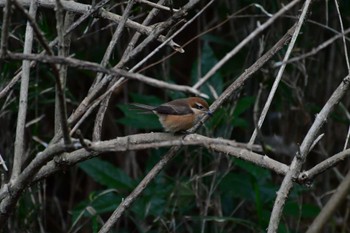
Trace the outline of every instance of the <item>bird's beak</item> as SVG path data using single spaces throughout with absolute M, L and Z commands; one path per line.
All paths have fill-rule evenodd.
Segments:
M 209 109 L 207 112 L 207 115 L 212 116 L 213 114 Z

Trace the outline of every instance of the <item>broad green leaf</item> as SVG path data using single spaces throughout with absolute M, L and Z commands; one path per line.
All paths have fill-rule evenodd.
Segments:
M 117 189 L 124 189 L 128 190 L 134 187 L 134 182 L 125 172 L 106 161 L 104 161 L 98 158 L 94 158 L 80 163 L 79 166 L 80 168 L 97 182 L 110 188 Z
M 214 65 L 218 63 L 218 60 L 208 42 L 205 42 L 202 49 L 202 54 L 200 62 L 201 68 L 201 75 L 198 74 L 198 61 L 193 64 L 192 69 L 191 75 L 193 84 L 197 82 L 199 77 L 205 75 Z M 223 78 L 219 71 L 217 71 L 207 82 L 207 83 L 202 86 L 201 89 L 202 92 L 208 94 L 206 95 L 212 96 L 212 95 L 209 88 L 207 84 L 208 84 L 210 84 L 218 94 L 221 94 L 223 90 L 224 86 Z

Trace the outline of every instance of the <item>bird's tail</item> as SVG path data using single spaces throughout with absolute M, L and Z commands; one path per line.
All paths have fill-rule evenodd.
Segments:
M 131 106 L 130 109 L 135 110 L 142 110 L 143 113 L 152 113 L 154 109 L 154 107 L 149 105 L 141 104 L 137 103 L 133 103 L 129 105 Z

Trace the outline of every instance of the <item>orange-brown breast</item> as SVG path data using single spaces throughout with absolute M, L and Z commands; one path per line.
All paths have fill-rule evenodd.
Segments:
M 165 130 L 169 132 L 173 132 L 184 131 L 191 128 L 194 124 L 195 118 L 194 114 L 180 115 L 160 115 L 159 113 L 159 119 L 161 123 Z

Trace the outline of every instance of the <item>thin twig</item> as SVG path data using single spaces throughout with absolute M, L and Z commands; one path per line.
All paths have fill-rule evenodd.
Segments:
M 337 0 L 334 0 L 336 6 L 337 12 L 339 19 L 339 21 L 341 29 L 343 42 L 344 49 L 344 53 L 347 67 L 348 71 L 349 76 L 350 74 L 350 66 L 348 54 L 347 46 L 345 38 L 345 35 L 343 23 L 341 15 L 339 8 L 339 5 Z
M 291 2 L 288 5 L 284 6 L 268 20 L 263 24 L 257 28 L 251 33 L 243 40 L 232 50 L 228 53 L 214 66 L 194 85 L 193 84 L 193 88 L 197 89 L 199 88 L 214 74 L 229 60 L 236 54 L 248 43 L 259 34 L 274 22 L 278 18 L 295 5 L 301 0 L 295 0 Z
M 350 149 L 348 149 L 340 152 L 334 155 L 319 163 L 307 171 L 303 172 L 299 175 L 297 180 L 301 183 L 306 183 L 310 182 L 315 179 L 315 177 L 335 166 L 346 159 L 350 157 Z
M 62 128 L 63 136 L 66 143 L 69 144 L 70 142 L 69 132 L 67 120 L 67 112 L 65 103 L 65 99 L 63 90 L 62 83 L 59 76 L 59 71 L 56 65 L 57 64 L 51 63 L 51 67 L 53 70 L 54 75 L 56 83 L 60 111 L 59 110 Z M 12 0 L 14 4 L 26 17 L 30 23 L 40 43 L 44 48 L 48 55 L 52 55 L 54 54 L 44 36 L 37 24 L 36 22 L 28 13 L 23 7 L 22 5 L 17 2 L 17 0 Z
M 137 2 L 146 4 L 154 8 L 161 9 L 159 10 L 171 11 L 176 12 L 180 10 L 172 8 L 171 9 L 168 7 L 158 4 L 145 0 L 137 0 Z
M 1 35 L 0 54 L 0 58 L 2 58 L 6 55 L 7 51 L 8 39 L 10 22 L 11 8 L 12 0 L 5 0 L 4 3 L 4 7 L 3 12 L 4 10 L 3 16 L 2 31 Z
M 1 164 L 3 168 L 7 173 L 8 169 L 6 165 L 6 163 L 3 159 L 0 153 L 0 166 Z
M 139 62 L 133 67 L 133 70 L 137 70 L 140 67 L 154 55 L 158 52 L 159 52 L 161 48 L 165 46 L 168 42 L 182 31 L 189 25 L 205 11 L 214 1 L 215 0 L 212 0 L 206 4 L 196 15 L 189 20 L 179 29 L 174 33 L 165 41 L 161 44 L 149 54 Z
M 130 0 L 127 5 L 125 9 L 123 14 L 122 19 L 118 25 L 117 29 L 113 35 L 111 40 L 107 48 L 101 63 L 102 66 L 106 66 L 112 54 L 113 50 L 119 39 L 124 29 L 125 25 L 126 22 L 130 14 L 135 1 L 134 0 Z M 95 119 L 94 127 L 93 132 L 93 141 L 95 141 L 100 140 L 102 131 L 103 121 L 110 99 L 112 91 L 109 95 L 104 98 L 101 104 Z M 98 74 L 96 79 L 99 80 L 102 76 L 102 74 Z M 109 85 L 111 86 L 114 84 L 112 83 Z
M 344 36 L 342 35 L 344 34 L 339 33 L 329 39 L 325 41 L 321 44 L 316 47 L 313 48 L 308 52 L 296 57 L 294 57 L 284 62 L 276 62 L 273 66 L 273 67 L 277 67 L 282 65 L 284 63 L 292 63 L 297 61 L 302 60 L 310 56 L 316 55 L 316 54 L 330 45 L 333 44 L 334 41 Z M 344 32 L 345 35 L 350 32 L 350 28 L 346 29 Z
M 66 81 L 67 69 L 67 65 L 60 65 L 59 68 L 59 76 L 56 80 L 56 87 L 55 110 L 55 132 L 62 130 L 63 132 L 63 136 L 64 140 L 67 145 L 71 143 L 71 139 L 69 133 L 67 118 L 67 110 L 64 90 Z M 70 40 L 68 37 L 64 38 L 64 13 L 62 4 L 60 0 L 56 0 L 56 26 L 58 41 L 58 56 L 67 56 L 69 53 L 69 46 Z
M 259 118 L 258 123 L 250 139 L 249 144 L 253 144 L 255 140 L 258 133 L 258 131 L 261 127 L 264 121 L 278 87 L 286 66 L 286 63 L 283 63 L 278 72 L 277 77 L 276 77 L 266 102 Z M 303 11 L 300 17 L 295 31 L 293 35 L 290 43 L 283 59 L 283 62 L 287 61 L 288 60 L 293 49 L 304 21 L 308 10 L 309 4 L 305 3 L 305 8 L 304 6 Z
M 28 103 L 28 95 L 30 72 L 30 61 L 23 60 L 22 65 L 22 74 L 20 92 L 19 103 L 19 107 L 17 116 L 16 135 L 15 139 L 14 156 L 11 178 L 11 180 L 15 180 L 21 172 L 23 159 L 24 159 L 25 149 L 25 131 L 26 119 Z M 25 36 L 24 49 L 23 54 L 29 54 L 32 52 L 33 40 L 33 29 L 29 22 L 27 22 Z M 29 14 L 34 18 L 36 17 L 37 7 L 35 0 L 32 0 L 29 11 Z

